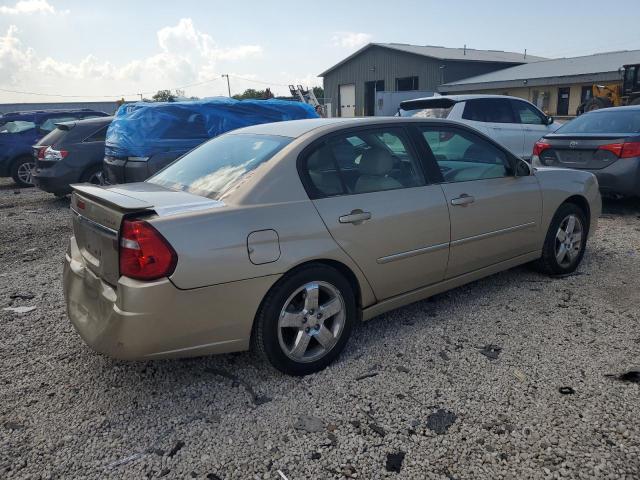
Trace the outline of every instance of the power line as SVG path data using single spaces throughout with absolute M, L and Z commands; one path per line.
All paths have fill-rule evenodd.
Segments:
M 16 94 L 27 95 L 50 97 L 71 98 L 98 98 L 103 99 L 141 96 L 156 93 L 156 91 L 148 91 L 110 95 L 76 95 L 53 93 L 49 93 L 25 91 L 0 88 L 0 92 Z M 222 77 L 226 77 L 228 82 L 230 77 L 248 82 L 269 86 L 277 86 L 288 87 L 288 85 L 277 82 L 264 81 L 233 74 L 222 74 L 222 75 L 198 82 L 184 85 L 170 89 L 177 90 L 195 87 L 216 81 L 221 80 Z M 229 92 L 230 95 L 230 88 L 228 88 Z

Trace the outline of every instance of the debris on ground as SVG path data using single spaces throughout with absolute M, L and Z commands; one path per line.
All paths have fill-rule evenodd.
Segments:
M 438 411 L 431 414 L 427 417 L 426 427 L 438 434 L 444 434 L 455 421 L 457 417 L 453 412 L 448 411 L 444 409 L 439 409 Z
M 564 395 L 574 394 L 575 392 L 575 391 L 572 387 L 564 386 L 566 387 L 561 387 L 558 389 L 559 393 L 563 394 Z
M 410 369 L 404 366 L 399 366 L 395 368 L 398 372 L 405 373 L 409 373 L 410 371 Z
M 406 454 L 405 452 L 400 451 L 396 453 L 391 453 L 387 454 L 386 462 L 385 467 L 388 472 L 400 473 L 402 466 L 402 464 Z
M 384 437 L 386 433 L 383 427 L 382 427 L 377 424 L 372 422 L 373 423 L 369 423 L 369 428 L 376 433 L 381 436 Z
M 185 445 L 185 444 L 182 440 L 178 440 L 180 441 L 177 441 L 173 448 L 169 451 L 168 456 L 168 457 L 172 457 L 176 455 L 176 453 L 182 449 Z
M 360 381 L 369 378 L 374 377 L 378 375 L 378 372 L 374 371 L 375 372 L 366 373 L 359 376 L 355 378 L 356 381 Z
M 449 362 L 450 358 L 447 353 L 443 350 L 444 351 L 440 351 L 439 354 L 442 359 Z
M 525 382 L 527 378 L 526 377 L 524 373 L 520 370 L 518 369 L 514 369 L 513 372 L 514 376 L 521 382 Z
M 7 311 L 20 314 L 28 313 L 33 311 L 37 309 L 37 307 L 35 306 L 19 306 L 17 307 L 6 307 L 2 310 Z
M 294 424 L 294 428 L 298 430 L 302 430 L 311 433 L 319 432 L 325 428 L 325 424 L 323 420 L 319 418 L 311 416 L 299 416 Z
M 11 299 L 30 300 L 35 298 L 35 295 L 30 293 L 16 293 L 9 296 L 10 300 Z
M 497 360 L 502 350 L 502 347 L 496 345 L 490 344 L 486 345 L 480 349 L 480 353 L 485 356 L 491 360 Z
M 612 377 L 620 381 L 627 382 L 636 383 L 640 383 L 640 371 L 634 370 L 629 371 L 618 375 L 606 375 L 604 376 Z

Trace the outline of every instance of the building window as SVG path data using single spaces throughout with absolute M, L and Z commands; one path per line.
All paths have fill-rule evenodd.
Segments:
M 592 98 L 592 86 L 583 86 L 581 89 L 581 103 L 585 103 L 586 102 Z
M 539 109 L 547 114 L 549 113 L 550 94 L 549 90 L 539 90 L 535 89 L 532 91 L 532 95 L 531 102 Z
M 396 78 L 396 91 L 409 91 L 418 90 L 419 88 L 418 80 L 418 76 L 414 76 L 410 77 Z

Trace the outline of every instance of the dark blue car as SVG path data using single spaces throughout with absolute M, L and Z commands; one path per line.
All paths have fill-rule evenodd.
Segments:
M 38 143 L 40 139 L 55 129 L 57 123 L 80 120 L 90 118 L 108 116 L 108 113 L 87 109 L 66 110 L 27 111 L 8 113 L 0 116 L 0 177 L 12 177 L 17 184 L 22 187 L 32 186 L 31 171 L 34 166 L 34 161 L 32 153 L 32 146 Z

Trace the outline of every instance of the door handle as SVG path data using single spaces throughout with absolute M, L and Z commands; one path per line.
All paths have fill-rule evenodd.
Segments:
M 475 198 L 474 197 L 467 194 L 463 194 L 459 197 L 455 198 L 451 200 L 451 204 L 455 206 L 465 206 L 474 202 Z
M 349 214 L 345 215 L 339 217 L 339 223 L 350 223 L 356 225 L 358 225 L 367 220 L 371 219 L 371 212 L 366 212 L 360 209 L 353 209 Z

